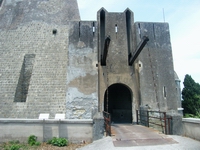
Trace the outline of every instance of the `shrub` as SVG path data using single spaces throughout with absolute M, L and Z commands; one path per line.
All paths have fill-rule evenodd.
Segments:
M 29 136 L 28 140 L 28 144 L 32 146 L 36 145 L 37 146 L 41 145 L 39 144 L 41 143 L 37 141 L 37 137 L 34 135 L 30 135 L 32 136 Z
M 52 145 L 60 147 L 67 146 L 68 144 L 68 143 L 67 139 L 63 138 L 58 138 L 54 137 L 46 143 L 51 144 L 52 144 Z

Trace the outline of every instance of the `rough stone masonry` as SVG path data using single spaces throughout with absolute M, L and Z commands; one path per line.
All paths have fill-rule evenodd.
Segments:
M 171 116 L 176 116 L 180 121 L 181 115 L 178 111 L 181 105 L 179 80 L 174 70 L 169 28 L 168 23 L 141 22 L 134 22 L 134 16 L 132 11 L 127 8 L 124 12 L 116 13 L 111 13 L 103 8 L 97 12 L 97 21 L 81 21 L 76 0 L 0 0 L 0 118 L 38 118 L 40 113 L 50 113 L 50 118 L 54 118 L 56 113 L 62 113 L 66 115 L 66 119 L 91 119 L 96 112 L 108 111 L 112 116 L 114 122 L 119 122 L 132 123 L 136 121 L 136 109 L 147 107 L 150 110 L 158 110 L 165 111 Z M 144 36 L 148 37 L 149 41 L 132 65 L 129 63 L 131 56 Z M 102 62 L 106 47 L 107 49 L 105 65 Z M 106 38 L 110 39 L 109 46 L 104 43 Z

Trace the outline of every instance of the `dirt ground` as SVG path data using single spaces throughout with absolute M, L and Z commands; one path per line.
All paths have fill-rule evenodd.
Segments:
M 76 149 L 84 146 L 88 144 L 87 143 L 83 144 L 69 144 L 68 146 L 62 147 L 53 146 L 49 144 L 44 143 L 42 144 L 40 145 L 42 146 L 37 147 L 36 150 L 76 150 Z
M 89 144 L 89 143 L 72 144 L 67 145 L 69 146 L 61 147 L 53 146 L 53 145 L 45 143 L 43 143 L 39 146 L 31 146 L 27 145 L 20 148 L 20 150 L 76 150 L 78 148 L 83 147 Z M 0 150 L 4 150 L 5 148 L 5 144 L 0 144 Z M 8 145 L 7 143 L 6 145 Z

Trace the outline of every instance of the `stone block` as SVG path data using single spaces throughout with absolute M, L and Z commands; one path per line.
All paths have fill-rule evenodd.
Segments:
M 183 135 L 183 131 L 182 120 L 182 115 L 178 114 L 167 114 L 167 117 L 172 118 L 170 125 L 170 131 L 171 129 L 170 134 L 175 135 Z
M 39 119 L 49 119 L 49 114 L 40 114 L 39 117 Z
M 99 139 L 103 138 L 104 134 L 104 121 L 103 114 L 100 112 L 98 112 L 94 115 L 93 120 L 93 124 L 94 122 L 93 127 L 93 139 L 94 141 Z

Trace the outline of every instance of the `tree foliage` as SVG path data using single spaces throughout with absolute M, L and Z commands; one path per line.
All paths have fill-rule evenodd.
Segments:
M 184 87 L 182 91 L 182 96 L 183 100 L 182 102 L 182 106 L 184 109 L 184 115 L 189 114 L 191 114 L 195 116 L 200 116 L 200 84 L 195 82 L 190 75 L 186 74 L 184 80 L 183 85 L 184 83 Z

